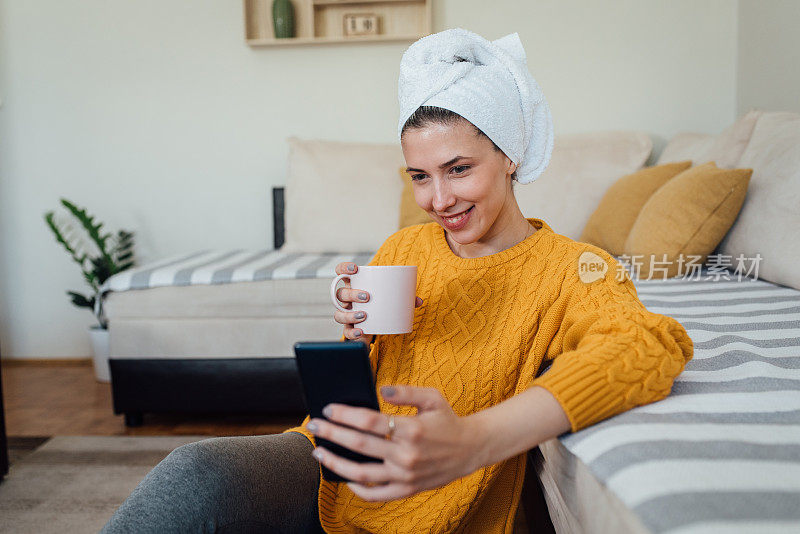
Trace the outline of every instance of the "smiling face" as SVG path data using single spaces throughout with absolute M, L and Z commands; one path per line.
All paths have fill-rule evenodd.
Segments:
M 444 228 L 449 239 L 462 245 L 489 243 L 496 239 L 505 230 L 513 226 L 519 216 L 519 210 L 511 187 L 511 175 L 516 168 L 515 164 L 486 137 L 477 133 L 474 126 L 463 118 L 454 123 L 446 125 L 435 123 L 419 128 L 406 130 L 401 139 L 401 144 L 411 177 L 416 202 L 430 217 Z M 452 218 L 460 213 L 462 217 Z

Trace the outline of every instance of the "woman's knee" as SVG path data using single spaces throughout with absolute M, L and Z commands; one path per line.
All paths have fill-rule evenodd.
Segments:
M 199 441 L 182 445 L 176 448 L 171 452 L 161 461 L 157 467 L 158 469 L 175 473 L 179 472 L 184 474 L 199 473 L 207 472 L 213 466 L 213 461 L 208 447 L 209 446 Z
M 180 493 L 197 497 L 202 496 L 213 499 L 217 493 L 230 483 L 224 456 L 211 442 L 217 438 L 212 438 L 179 446 L 171 452 L 150 472 L 146 478 L 150 478 L 160 487 L 168 493 Z
M 189 443 L 180 446 L 176 448 L 167 455 L 162 462 L 171 466 L 178 466 L 189 469 L 203 469 L 211 464 L 213 460 L 210 441 L 220 438 L 211 438 Z
M 202 475 L 206 478 L 213 475 L 220 475 L 224 472 L 236 471 L 236 466 L 240 466 L 245 463 L 242 452 L 235 446 L 231 445 L 230 438 L 208 438 L 180 446 L 173 450 L 165 459 L 169 459 L 170 463 L 178 466 L 187 473 L 198 474 Z

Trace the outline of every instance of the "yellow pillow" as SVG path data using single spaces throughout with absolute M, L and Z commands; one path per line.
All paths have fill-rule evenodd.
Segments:
M 609 187 L 585 226 L 579 241 L 596 245 L 615 255 L 622 254 L 625 242 L 642 208 L 655 191 L 676 175 L 691 167 L 692 161 L 688 160 L 643 168 L 636 172 L 624 176 Z
M 405 168 L 400 168 L 400 176 L 404 183 L 404 187 L 401 196 L 400 204 L 399 229 L 416 224 L 431 222 L 431 219 L 425 210 L 419 207 L 416 202 L 414 196 L 411 176 L 406 172 Z
M 743 204 L 753 169 L 722 169 L 717 167 L 714 160 L 687 170 L 674 177 L 657 190 L 644 205 L 636 220 L 624 245 L 624 254 L 632 257 L 634 274 L 644 279 L 651 278 L 658 279 L 690 274 L 688 262 L 698 266 L 703 263 L 732 226 Z M 696 261 L 690 255 L 701 256 Z

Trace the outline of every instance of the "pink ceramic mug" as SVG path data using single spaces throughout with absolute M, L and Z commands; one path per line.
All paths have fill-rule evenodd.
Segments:
M 399 334 L 412 332 L 416 300 L 417 266 L 392 266 L 359 266 L 355 274 L 340 274 L 331 282 L 331 298 L 334 305 L 341 311 L 365 311 L 367 315 L 365 320 L 356 324 L 365 334 Z M 352 309 L 344 308 L 336 295 L 338 281 L 346 278 L 350 280 L 350 287 L 367 291 L 370 297 L 368 302 L 352 302 Z

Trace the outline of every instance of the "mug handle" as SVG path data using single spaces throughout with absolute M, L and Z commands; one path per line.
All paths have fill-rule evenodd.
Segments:
M 341 305 L 339 300 L 336 294 L 338 282 L 346 277 L 350 281 L 350 274 L 340 274 L 334 278 L 331 284 L 331 299 L 335 307 L 341 311 L 346 312 L 352 311 L 349 309 L 345 308 Z

